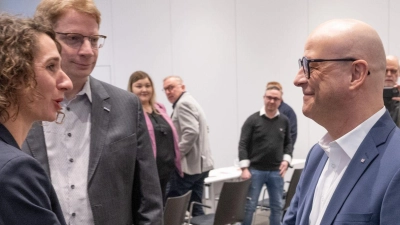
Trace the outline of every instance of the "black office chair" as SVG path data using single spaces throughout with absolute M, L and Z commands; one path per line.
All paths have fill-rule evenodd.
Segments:
M 164 225 L 182 225 L 184 222 L 186 213 L 189 203 L 191 196 L 192 191 L 188 191 L 187 193 L 181 196 L 175 197 L 171 197 L 167 199 L 166 204 L 164 210 Z
M 282 220 L 286 212 L 295 193 L 297 185 L 299 181 L 303 169 L 294 169 L 291 179 L 289 182 L 289 186 L 287 192 L 285 190 L 282 197 L 282 208 L 283 212 L 282 216 Z M 267 192 L 266 188 L 263 193 L 263 199 L 258 202 L 257 209 L 264 210 L 270 210 L 269 200 L 270 199 L 265 197 Z M 253 219 L 253 224 L 256 219 L 256 214 L 255 212 Z
M 285 204 L 284 204 L 283 209 L 282 220 L 286 212 L 290 205 L 292 198 L 294 197 L 297 185 L 299 182 L 303 169 L 295 169 L 292 176 L 288 189 L 285 200 Z
M 245 214 L 245 207 L 247 199 L 248 190 L 250 185 L 251 179 L 234 182 L 224 182 L 216 209 L 215 214 L 208 214 L 191 218 L 188 223 L 195 225 L 220 225 L 231 224 L 243 221 Z M 191 203 L 191 209 L 194 204 L 199 204 L 197 203 Z

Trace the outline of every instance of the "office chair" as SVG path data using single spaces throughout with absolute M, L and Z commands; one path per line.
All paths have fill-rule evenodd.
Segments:
M 188 223 L 195 225 L 220 225 L 231 224 L 243 221 L 245 214 L 245 207 L 247 199 L 248 190 L 250 185 L 251 179 L 234 182 L 224 182 L 216 209 L 215 214 L 208 214 L 191 218 Z M 198 203 L 192 203 L 190 207 L 192 210 L 193 204 L 200 204 Z
M 191 196 L 192 191 L 188 191 L 187 193 L 181 196 L 175 197 L 170 197 L 167 199 L 166 204 L 164 210 L 164 225 L 181 225 L 184 223 L 185 217 L 186 212 L 188 207 Z

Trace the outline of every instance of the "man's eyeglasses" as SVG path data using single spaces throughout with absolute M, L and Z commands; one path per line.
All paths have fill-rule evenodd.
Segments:
M 308 59 L 305 57 L 304 57 L 298 60 L 299 66 L 299 68 L 303 68 L 304 75 L 305 75 L 307 79 L 310 79 L 310 68 L 309 64 L 312 62 L 317 62 L 334 61 L 349 61 L 353 62 L 359 59 L 351 58 L 347 58 L 329 59 Z M 369 70 L 368 72 L 368 76 L 370 74 Z
M 386 69 L 386 73 L 387 75 L 389 71 L 390 74 L 397 74 L 398 70 L 394 69 Z
M 179 85 L 174 86 L 176 85 L 171 85 L 162 89 L 162 91 L 167 92 L 167 91 L 171 91 L 176 87 L 182 84 L 177 84 Z
M 89 41 L 91 45 L 92 49 L 96 49 L 100 48 L 104 46 L 105 40 L 107 37 L 103 35 L 95 35 L 87 36 L 77 33 L 66 33 L 56 32 L 56 34 L 58 34 L 62 35 L 61 40 L 67 45 L 72 48 L 80 48 L 84 41 L 84 38 L 88 38 Z
M 269 101 L 275 100 L 274 101 L 276 102 L 281 100 L 281 99 L 277 97 L 265 96 L 263 97 L 265 98 Z

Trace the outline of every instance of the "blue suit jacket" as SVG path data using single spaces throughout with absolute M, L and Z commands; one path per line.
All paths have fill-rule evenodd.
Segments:
M 7 129 L 0 123 L 0 225 L 52 225 L 65 224 L 62 212 L 55 192 L 47 175 L 38 162 L 30 156 L 22 152 L 18 147 L 18 145 Z
M 395 124 L 387 111 L 375 124 L 362 142 L 355 154 L 337 187 L 326 210 L 320 225 L 336 224 L 334 225 L 366 224 L 370 225 L 375 224 L 381 224 L 388 225 L 400 223 L 400 214 L 398 210 L 400 202 L 400 131 Z M 285 216 L 283 225 L 309 225 L 309 216 L 311 211 L 315 188 L 321 173 L 328 158 L 319 145 L 315 145 L 311 150 L 307 158 L 306 164 L 296 190 L 296 193 Z

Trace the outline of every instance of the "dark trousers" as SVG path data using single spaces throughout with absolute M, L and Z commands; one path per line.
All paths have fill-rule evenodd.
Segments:
M 190 204 L 193 201 L 201 203 L 203 194 L 204 184 L 204 178 L 208 177 L 209 171 L 200 174 L 190 175 L 185 173 L 182 179 L 176 171 L 173 175 L 170 184 L 170 189 L 167 197 L 173 197 L 180 196 L 186 193 L 190 190 L 192 190 L 192 196 L 191 194 Z M 199 205 L 195 204 L 193 207 L 193 211 L 192 216 L 204 215 L 203 207 Z

